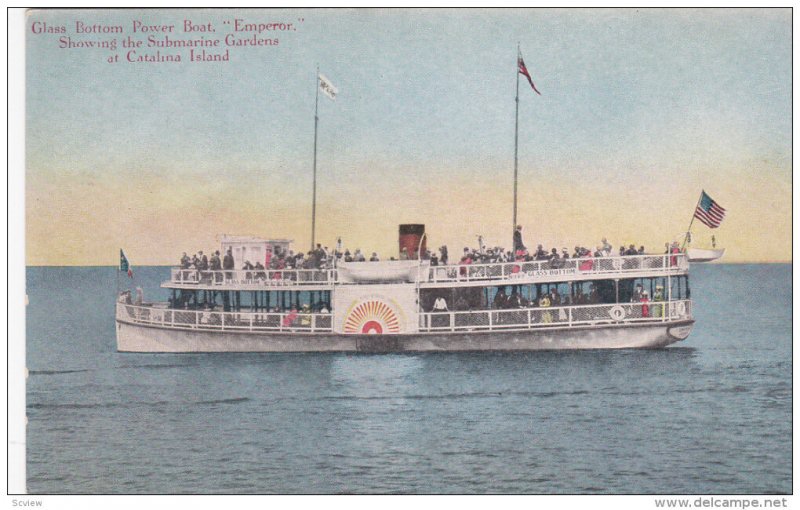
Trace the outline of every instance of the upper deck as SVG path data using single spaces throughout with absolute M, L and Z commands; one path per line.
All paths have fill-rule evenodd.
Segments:
M 687 274 L 689 266 L 686 254 L 660 254 L 549 260 L 484 264 L 430 266 L 428 261 L 362 262 L 340 264 L 339 268 L 325 269 L 276 270 L 268 269 L 236 270 L 203 270 L 172 268 L 170 279 L 162 283 L 161 287 L 179 289 L 204 289 L 249 291 L 260 290 L 330 290 L 336 285 L 360 285 L 396 283 L 416 283 L 420 288 L 488 286 L 509 284 L 518 285 L 556 282 L 632 278 Z

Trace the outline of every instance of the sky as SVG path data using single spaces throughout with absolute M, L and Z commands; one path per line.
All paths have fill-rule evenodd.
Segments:
M 294 249 L 307 250 L 310 244 L 316 65 L 340 91 L 335 102 L 320 94 L 317 161 L 317 241 L 332 248 L 340 235 L 345 247 L 397 257 L 399 223 L 425 223 L 431 248 L 447 244 L 451 254 L 477 244 L 477 234 L 489 245 L 511 246 L 517 44 L 542 96 L 533 93 L 523 77 L 519 84 L 519 220 L 528 247 L 596 246 L 604 236 L 615 246 L 634 243 L 654 252 L 686 230 L 702 189 L 729 211 L 721 227 L 713 231 L 695 221 L 692 228 L 696 246 L 708 245 L 713 233 L 728 262 L 791 262 L 791 9 L 512 9 L 404 10 L 391 9 L 271 10 L 30 11 L 26 21 L 26 260 L 28 265 L 115 265 L 122 247 L 133 265 L 176 264 L 182 252 L 218 249 L 221 234 L 295 239 Z M 130 37 L 132 23 L 175 25 L 174 39 L 225 38 L 236 18 L 255 23 L 291 22 L 297 30 L 260 33 L 257 38 L 278 38 L 277 46 L 229 47 L 229 62 L 188 62 L 188 50 L 159 50 L 183 55 L 181 63 L 126 63 L 127 49 L 59 48 L 60 37 L 97 42 Z M 125 34 L 75 34 L 76 23 L 122 26 Z M 211 23 L 215 33 L 183 34 L 185 18 L 197 25 Z M 66 33 L 33 33 L 34 23 L 64 28 Z M 157 49 L 142 47 L 136 53 L 154 53 Z

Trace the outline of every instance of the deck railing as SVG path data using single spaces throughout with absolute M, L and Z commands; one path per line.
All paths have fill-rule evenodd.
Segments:
M 331 269 L 270 270 L 264 269 L 242 270 L 203 270 L 172 268 L 170 283 L 192 285 L 216 285 L 221 286 L 228 285 L 264 287 L 269 286 L 323 285 L 334 282 L 335 272 Z
M 420 332 L 456 332 L 535 329 L 536 328 L 588 326 L 602 324 L 641 323 L 654 323 L 672 320 L 692 319 L 691 300 L 678 300 L 667 302 L 629 303 L 528 308 L 495 310 L 463 311 L 420 313 Z
M 689 267 L 686 254 L 665 254 L 661 255 L 641 255 L 563 259 L 522 262 L 509 262 L 481 264 L 435 266 L 421 265 L 419 269 L 422 273 L 419 280 L 423 283 L 458 283 L 482 281 L 525 279 L 536 279 L 545 280 L 552 277 L 568 275 L 595 275 L 644 272 L 653 271 L 681 273 Z M 170 284 L 184 285 L 258 287 L 331 285 L 338 282 L 336 269 L 305 269 L 283 270 L 256 269 L 250 270 L 204 270 L 171 268 Z
M 429 282 L 459 282 L 537 278 L 547 279 L 549 277 L 564 275 L 597 275 L 617 273 L 632 273 L 655 270 L 674 272 L 684 272 L 688 267 L 688 260 L 685 254 L 666 254 L 662 255 L 639 255 L 604 257 L 558 259 L 553 261 L 546 260 L 522 262 L 512 262 L 488 264 L 464 264 L 441 266 L 433 266 L 429 268 Z
M 607 325 L 616 325 L 626 323 L 653 323 L 692 319 L 692 304 L 690 299 L 666 302 L 631 303 L 468 311 L 419 313 L 419 331 L 424 333 L 520 330 L 554 327 L 569 327 Z M 124 322 L 176 329 L 229 331 L 303 333 L 332 333 L 332 314 L 295 312 L 276 313 L 258 312 L 228 312 L 205 310 L 180 310 L 151 305 L 138 306 L 124 303 L 117 303 L 117 319 Z
M 206 310 L 179 310 L 150 305 L 139 306 L 117 302 L 117 319 L 126 322 L 157 326 L 164 328 L 253 332 L 258 331 L 312 333 L 332 332 L 332 315 L 328 313 L 315 313 L 293 312 L 279 313 L 257 312 L 229 312 Z

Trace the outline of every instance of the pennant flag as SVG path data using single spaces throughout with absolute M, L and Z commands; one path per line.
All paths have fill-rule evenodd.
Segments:
M 518 72 L 526 77 L 529 83 L 532 88 L 537 94 L 541 96 L 541 94 L 536 88 L 533 82 L 530 74 L 527 69 L 521 54 L 518 54 Z
M 331 99 L 335 100 L 338 93 L 338 89 L 334 86 L 328 78 L 321 74 L 318 75 L 319 81 L 319 86 L 323 93 Z
M 133 272 L 125 255 L 122 249 L 120 249 L 120 258 L 119 271 L 124 272 L 131 278 L 133 278 Z
M 700 200 L 695 210 L 694 217 L 698 219 L 710 228 L 718 228 L 725 216 L 726 210 L 717 204 L 709 195 L 702 191 Z

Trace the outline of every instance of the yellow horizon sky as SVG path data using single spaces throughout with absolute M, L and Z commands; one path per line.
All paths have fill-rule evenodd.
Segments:
M 280 34 L 279 46 L 231 50 L 229 63 L 108 63 L 109 50 L 59 49 L 59 35 L 32 32 L 33 22 L 66 27 L 73 40 L 91 37 L 69 32 L 77 21 L 129 27 L 133 18 L 149 23 L 211 22 L 224 38 L 229 10 L 137 10 L 30 11 L 26 19 L 26 265 L 116 265 L 121 247 L 132 265 L 176 265 L 181 254 L 218 249 L 221 234 L 295 239 L 293 250 L 309 250 L 316 66 L 340 91 L 335 101 L 319 96 L 317 241 L 332 248 L 340 235 L 345 247 L 396 258 L 399 223 L 425 223 L 430 248 L 447 245 L 451 256 L 476 245 L 480 234 L 489 246 L 511 246 L 517 42 L 541 96 L 534 94 L 523 77 L 519 84 L 519 220 L 528 248 L 595 247 L 604 236 L 615 246 L 635 244 L 655 253 L 687 228 L 702 189 L 728 211 L 722 226 L 712 231 L 695 220 L 693 229 L 696 246 L 708 245 L 712 233 L 726 252 L 723 262 L 792 262 L 792 144 L 791 9 L 446 9 L 236 10 L 241 17 L 254 20 L 304 20 L 296 32 Z

